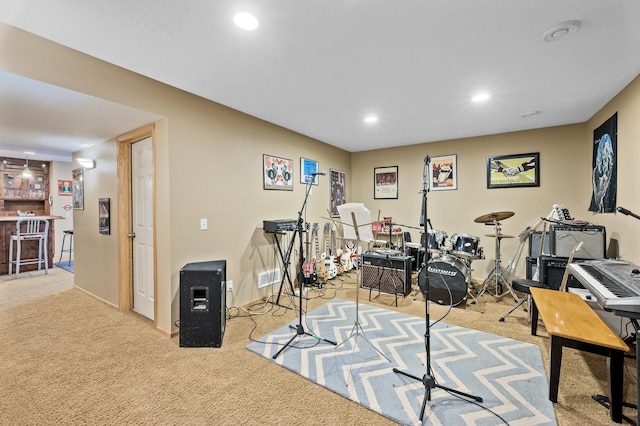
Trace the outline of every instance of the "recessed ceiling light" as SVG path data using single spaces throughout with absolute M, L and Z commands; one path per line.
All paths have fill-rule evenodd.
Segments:
M 549 42 L 558 40 L 564 38 L 569 35 L 577 31 L 581 25 L 581 21 L 577 20 L 562 22 L 551 27 L 544 31 L 542 35 L 543 40 Z
M 245 12 L 241 12 L 236 14 L 233 19 L 235 24 L 240 28 L 249 31 L 255 30 L 259 25 L 258 21 L 252 14 Z
M 487 93 L 480 93 L 471 98 L 473 102 L 482 102 L 488 100 L 490 97 L 491 96 Z
M 367 123 L 374 123 L 378 121 L 378 117 L 374 116 L 368 116 L 363 120 Z

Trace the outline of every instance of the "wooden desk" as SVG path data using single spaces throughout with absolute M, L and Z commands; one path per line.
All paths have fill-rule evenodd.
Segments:
M 11 235 L 15 235 L 16 229 L 16 224 L 17 220 L 25 218 L 18 216 L 0 216 L 0 275 L 4 275 L 8 274 L 9 256 L 9 248 Z M 56 219 L 64 219 L 61 216 L 44 215 L 46 216 L 35 216 L 38 218 L 49 219 L 48 252 L 48 267 L 53 268 L 53 259 L 55 251 L 55 228 L 54 223 Z M 33 264 L 27 264 L 20 267 L 21 272 L 33 270 L 37 270 L 37 265 Z M 26 253 L 22 257 L 37 257 L 33 253 L 29 255 L 28 250 L 33 249 L 25 246 Z M 34 253 L 37 254 L 37 249 Z
M 531 334 L 536 336 L 538 312 L 551 339 L 550 366 L 550 382 L 549 399 L 553 402 L 557 402 L 557 398 L 563 347 L 569 347 L 609 357 L 609 384 L 610 414 L 613 421 L 621 423 L 622 419 L 623 378 L 624 366 L 624 353 L 630 351 L 628 347 L 593 310 L 589 305 L 576 294 L 546 289 L 530 288 L 533 303 Z

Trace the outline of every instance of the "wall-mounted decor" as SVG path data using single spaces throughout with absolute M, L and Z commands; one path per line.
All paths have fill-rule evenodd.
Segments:
M 398 199 L 398 166 L 388 166 L 386 167 L 380 167 L 374 168 L 374 199 Z
M 540 186 L 539 166 L 539 153 L 528 153 L 522 154 L 507 155 L 488 157 L 486 161 L 487 188 L 524 187 L 536 187 Z
M 318 185 L 318 175 L 312 175 L 312 173 L 318 172 L 318 162 L 316 161 L 300 157 L 300 182 L 305 184 L 310 183 L 314 185 Z
M 432 191 L 445 190 L 453 190 L 457 189 L 457 155 L 447 155 L 445 156 L 432 157 L 430 164 L 430 188 Z
M 58 180 L 58 195 L 63 196 L 72 196 L 72 188 L 73 182 L 70 180 Z
M 264 189 L 285 190 L 293 191 L 293 160 L 273 156 L 264 154 L 263 157 L 263 169 Z
M 346 203 L 346 172 L 337 170 L 330 169 L 330 216 L 339 216 L 339 211 L 338 213 L 337 207 Z
M 600 213 L 608 213 L 613 212 L 616 206 L 617 184 L 617 112 L 594 131 L 593 142 L 592 173 L 592 185 L 593 191 L 590 204 L 589 211 Z
M 110 233 L 110 198 L 99 198 L 99 233 L 109 235 Z
M 72 189 L 73 195 L 73 208 L 75 209 L 84 210 L 84 201 L 83 178 L 83 168 L 72 169 L 72 177 L 73 185 Z

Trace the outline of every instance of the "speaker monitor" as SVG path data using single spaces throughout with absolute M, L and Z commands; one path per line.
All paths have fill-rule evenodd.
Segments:
M 411 291 L 411 257 L 407 256 L 391 256 L 374 253 L 367 253 L 362 255 L 362 287 L 372 289 L 391 294 L 401 294 L 406 297 Z
M 604 259 L 606 248 L 606 234 L 605 227 L 596 225 L 588 226 L 577 226 L 553 225 L 551 229 L 551 254 L 560 257 L 569 257 L 574 248 L 581 242 L 583 243 L 580 250 L 576 252 L 574 258 L 579 259 Z
M 179 341 L 180 347 L 221 347 L 226 325 L 226 260 L 189 263 L 180 270 L 180 328 Z

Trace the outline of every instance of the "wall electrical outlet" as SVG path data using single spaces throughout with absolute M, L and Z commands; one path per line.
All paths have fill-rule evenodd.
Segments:
M 226 290 L 228 291 L 232 291 L 233 289 L 233 280 L 227 280 L 226 285 Z

